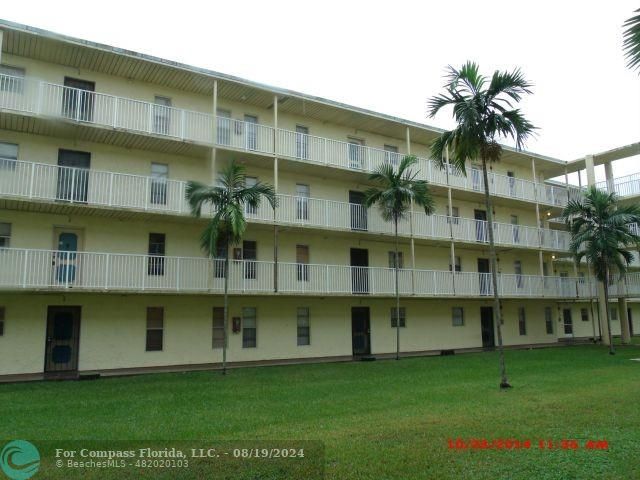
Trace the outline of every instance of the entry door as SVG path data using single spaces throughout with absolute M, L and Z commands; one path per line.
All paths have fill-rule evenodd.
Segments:
M 368 215 L 367 210 L 364 205 L 365 196 L 363 192 L 355 191 L 349 191 L 349 198 L 351 222 L 351 230 L 358 230 L 367 231 Z
M 221 145 L 231 145 L 231 113 L 229 110 L 221 109 L 217 109 L 217 143 Z
M 513 197 L 514 196 L 516 196 L 516 183 L 515 176 L 514 172 L 510 171 L 507 172 L 509 191 L 509 195 Z
M 77 306 L 48 306 L 45 356 L 45 373 L 58 372 L 68 372 L 77 371 L 78 365 L 78 355 L 81 307 Z
M 573 335 L 573 329 L 572 314 L 571 309 L 567 308 L 563 310 L 563 317 L 564 331 L 565 337 L 572 337 Z
M 309 148 L 308 150 L 309 136 L 308 138 L 309 131 L 308 127 L 300 125 L 296 125 L 296 158 L 306 160 L 309 158 Z
M 475 190 L 481 190 L 483 186 L 483 177 L 482 172 L 483 171 L 478 168 L 471 168 L 470 170 L 472 182 L 472 188 Z
M 355 294 L 369 294 L 369 288 L 368 255 L 368 249 L 351 248 L 350 253 L 350 259 L 352 279 L 352 292 Z
M 491 287 L 490 268 L 489 259 L 483 258 L 477 258 L 477 265 L 479 277 L 479 287 L 480 295 L 491 295 Z
M 495 347 L 494 326 L 493 307 L 481 307 L 480 311 L 481 317 L 481 326 L 482 344 L 483 348 L 491 348 Z
M 309 208 L 310 186 L 307 184 L 296 184 L 296 220 L 309 220 Z
M 59 285 L 69 285 L 74 283 L 78 275 L 79 265 L 77 252 L 80 250 L 81 237 L 80 231 L 74 230 L 56 229 L 55 233 L 56 241 L 56 251 L 54 261 L 54 284 Z
M 371 353 L 370 342 L 370 314 L 369 307 L 352 307 L 352 347 L 353 355 L 368 355 Z
M 258 182 L 258 177 L 246 176 L 245 179 L 245 187 L 247 188 L 251 188 L 255 186 Z M 248 205 L 250 204 L 245 204 L 245 213 L 250 216 L 257 215 L 258 209 L 258 207 L 254 205 L 254 206 Z
M 91 154 L 88 152 L 76 151 L 60 149 L 58 154 L 57 183 L 57 190 L 56 199 L 61 200 L 75 202 L 87 202 L 89 173 Z
M 627 310 L 629 325 L 630 335 L 632 336 L 634 335 L 633 328 L 632 312 L 631 308 L 628 308 Z
M 488 242 L 487 223 L 487 215 L 485 210 L 480 210 L 476 209 L 474 212 L 474 216 L 476 227 L 476 240 L 480 242 Z
M 245 279 L 257 279 L 257 241 L 243 241 L 243 249 L 242 253 L 245 264 Z
M 258 136 L 258 126 L 257 128 L 258 121 L 258 117 L 251 115 L 245 115 L 244 118 L 246 130 L 246 149 L 251 150 L 257 150 Z
M 64 85 L 66 87 L 63 92 L 62 107 L 62 115 L 78 121 L 93 122 L 93 117 L 95 93 L 95 83 L 88 81 L 67 77 L 64 78 Z

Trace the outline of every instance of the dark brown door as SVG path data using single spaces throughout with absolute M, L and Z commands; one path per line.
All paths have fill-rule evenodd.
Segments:
M 78 353 L 81 312 L 81 307 L 77 306 L 48 306 L 47 325 L 47 332 L 45 354 L 45 373 L 62 372 L 73 372 L 78 370 Z
M 351 248 L 350 253 L 350 259 L 352 278 L 352 293 L 357 294 L 369 294 L 368 249 Z
M 67 77 L 64 78 L 64 85 L 66 87 L 63 92 L 62 112 L 63 116 L 78 121 L 93 122 L 93 115 L 95 99 L 95 83 L 93 82 Z
M 367 209 L 364 205 L 365 197 L 364 193 L 356 191 L 349 191 L 349 202 L 350 206 L 351 228 L 353 230 L 359 230 L 366 231 L 368 227 Z
M 87 152 L 60 149 L 58 155 L 57 199 L 66 201 L 87 203 L 90 164 L 91 158 L 91 153 Z
M 479 278 L 479 291 L 480 295 L 487 295 L 491 294 L 491 287 L 490 268 L 489 259 L 483 258 L 477 258 L 477 266 Z
M 245 263 L 245 279 L 257 279 L 257 241 L 243 241 L 243 247 L 242 251 L 243 259 Z
M 370 342 L 370 316 L 369 307 L 352 307 L 352 345 L 353 355 L 368 355 L 371 353 Z
M 481 307 L 481 326 L 482 344 L 483 348 L 491 348 L 495 347 L 494 326 L 493 307 Z
M 634 335 L 633 328 L 632 312 L 631 308 L 628 308 L 627 311 L 628 315 L 629 327 L 630 331 L 630 335 L 632 336 Z

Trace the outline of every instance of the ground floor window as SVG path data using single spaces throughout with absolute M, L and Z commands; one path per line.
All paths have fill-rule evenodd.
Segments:
M 299 346 L 310 345 L 310 315 L 308 307 L 298 307 L 297 312 L 297 345 Z
M 163 342 L 164 312 L 163 307 L 148 307 L 147 310 L 146 337 L 146 351 L 159 351 L 163 350 Z
M 581 320 L 584 321 L 589 321 L 589 317 L 588 310 L 587 308 L 581 308 Z
M 224 320 L 224 307 L 213 307 L 212 337 L 212 347 L 215 349 L 220 349 L 224 347 L 225 343 Z
M 397 327 L 398 319 L 397 311 L 398 311 L 396 307 L 392 307 L 390 311 L 391 325 L 392 329 Z M 399 327 L 406 327 L 406 312 L 405 307 L 399 307 Z
M 526 335 L 526 319 L 525 308 L 523 307 L 519 307 L 518 310 L 518 319 L 519 331 L 519 335 Z
M 610 317 L 611 321 L 617 321 L 618 319 L 618 313 L 617 306 L 615 307 L 611 307 L 610 310 Z
M 546 333 L 549 334 L 553 334 L 553 315 L 552 308 L 550 307 L 545 307 L 545 319 Z
M 11 230 L 11 223 L 0 222 L 0 248 L 10 248 Z
M 461 307 L 452 307 L 452 325 L 455 326 L 462 326 L 464 325 L 464 321 L 463 308 Z
M 242 310 L 242 330 L 243 348 L 255 348 L 256 346 L 257 328 L 256 330 L 257 322 L 257 316 L 255 307 L 244 307 Z

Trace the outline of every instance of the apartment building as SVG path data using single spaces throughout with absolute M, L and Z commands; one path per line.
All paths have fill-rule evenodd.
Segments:
M 231 363 L 283 361 L 344 360 L 368 354 L 381 357 L 395 352 L 395 324 L 401 322 L 401 351 L 407 355 L 494 347 L 495 340 L 483 180 L 477 166 L 470 162 L 467 177 L 439 169 L 429 156 L 429 143 L 440 133 L 436 128 L 319 98 L 1 20 L 0 93 L 0 379 L 171 369 L 210 368 L 222 362 L 222 261 L 208 259 L 199 248 L 199 236 L 207 220 L 191 216 L 184 195 L 187 180 L 215 182 L 219 171 L 233 159 L 246 167 L 247 183 L 258 180 L 275 185 L 279 203 L 274 212 L 267 204 L 245 210 L 250 223 L 242 243 L 234 246 L 230 272 L 230 318 L 228 358 Z M 567 256 L 568 234 L 554 220 L 577 189 L 549 181 L 578 164 L 506 148 L 503 161 L 491 167 L 490 187 L 494 197 L 504 341 L 507 345 L 549 344 L 599 335 L 597 289 L 587 269 L 560 260 Z M 428 215 L 416 209 L 400 226 L 400 255 L 395 259 L 392 226 L 375 210 L 361 206 L 369 173 L 382 163 L 396 164 L 407 154 L 418 156 L 419 177 L 428 181 L 436 200 L 436 213 Z M 633 330 L 640 333 L 640 309 L 626 299 L 640 292 L 640 279 L 632 274 L 625 285 L 612 285 L 614 312 L 631 316 Z M 400 262 L 401 318 L 394 316 L 394 261 Z

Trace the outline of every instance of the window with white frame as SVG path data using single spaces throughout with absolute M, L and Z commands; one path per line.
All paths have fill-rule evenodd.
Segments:
M 4 142 L 0 142 L 0 169 L 15 169 L 17 163 L 18 153 L 18 145 L 13 143 Z
M 255 307 L 244 307 L 242 310 L 242 336 L 243 348 L 255 348 L 257 344 L 257 313 Z
M 390 308 L 392 309 L 390 311 L 391 325 L 392 328 L 396 328 L 398 320 L 397 312 L 398 312 L 397 308 L 395 306 Z M 406 327 L 406 312 L 405 307 L 399 307 L 399 326 L 402 327 Z
M 589 321 L 589 316 L 588 309 L 586 308 L 582 308 L 580 309 L 581 315 L 581 320 L 587 322 Z
M 11 227 L 12 227 L 11 223 L 0 222 L 0 248 L 10 248 L 11 232 Z
M 526 329 L 526 317 L 525 308 L 523 307 L 519 307 L 518 310 L 518 319 L 519 335 L 525 335 L 527 334 Z
M 460 216 L 459 211 L 459 207 L 455 206 L 451 206 L 451 215 L 449 218 L 449 209 L 450 208 L 446 207 L 447 222 L 450 223 L 455 224 L 455 225 L 459 224 L 459 218 Z
M 452 307 L 452 325 L 455 326 L 463 326 L 464 324 L 464 314 L 463 307 Z
M 460 272 L 462 271 L 461 266 L 461 258 L 460 256 L 456 256 L 454 257 L 455 265 L 455 270 L 456 272 Z M 453 271 L 452 270 L 451 260 L 449 263 L 449 271 Z
M 297 307 L 297 346 L 303 346 L 310 345 L 310 313 L 308 307 Z
M 395 268 L 396 266 L 396 252 L 394 251 L 389 251 L 388 256 L 389 268 Z M 403 252 L 399 251 L 398 253 L 397 251 L 397 266 L 400 270 L 404 268 L 404 263 Z
M 610 315 L 611 321 L 618 321 L 618 310 L 617 306 L 615 306 L 610 308 Z
M 225 342 L 224 319 L 224 307 L 213 307 L 212 332 L 212 349 L 220 349 L 224 347 Z
M 164 311 L 163 307 L 147 307 L 146 332 L 146 351 L 163 351 Z
M 24 68 L 6 65 L 0 65 L 0 91 L 22 94 L 24 90 L 25 72 Z

